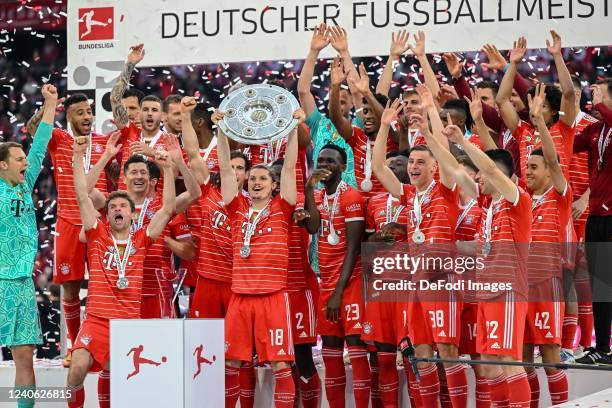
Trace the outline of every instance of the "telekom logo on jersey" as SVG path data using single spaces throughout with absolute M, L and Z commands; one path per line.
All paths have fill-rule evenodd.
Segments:
M 78 11 L 78 31 L 79 41 L 87 41 L 110 40 L 114 39 L 114 7 L 99 7 L 97 8 L 80 8 Z

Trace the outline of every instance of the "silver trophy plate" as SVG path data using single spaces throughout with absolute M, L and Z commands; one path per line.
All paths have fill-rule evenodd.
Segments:
M 221 103 L 219 109 L 226 114 L 218 126 L 228 137 L 240 143 L 251 145 L 259 145 L 269 143 L 286 136 L 298 123 L 293 117 L 293 112 L 300 107 L 297 100 L 289 91 L 277 86 L 266 84 L 244 86 L 229 94 Z

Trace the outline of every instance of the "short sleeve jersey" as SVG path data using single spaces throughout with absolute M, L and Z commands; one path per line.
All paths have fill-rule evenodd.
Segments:
M 56 187 L 58 195 L 57 202 L 57 215 L 67 221 L 75 225 L 81 225 L 81 220 L 74 187 L 73 158 L 73 147 L 74 139 L 72 135 L 63 129 L 54 128 L 48 147 L 53 165 L 53 170 Z M 90 147 L 88 148 L 89 154 L 84 154 L 84 164 L 87 168 L 88 155 L 91 168 L 100 158 L 104 153 L 107 140 L 106 136 L 93 133 L 90 137 Z M 107 191 L 106 175 L 102 171 L 95 187 L 103 193 Z
M 474 200 L 463 206 L 459 203 L 459 212 L 455 232 L 457 241 L 475 241 L 480 228 L 483 214 L 483 210 L 478 204 L 477 200 Z
M 315 277 L 308 261 L 308 256 L 307 252 L 308 248 L 309 236 L 308 232 L 303 228 L 291 220 L 289 224 L 289 241 L 287 290 L 291 292 L 306 289 Z M 300 193 L 297 198 L 296 209 L 304 209 L 304 195 Z
M 370 199 L 367 204 L 366 221 L 366 232 L 371 233 L 375 233 L 380 232 L 383 227 L 390 223 L 396 223 L 402 225 L 406 225 L 408 221 L 408 209 L 397 199 L 388 193 L 384 193 L 375 196 Z M 396 241 L 406 241 L 406 235 L 396 236 Z
M 140 318 L 141 298 L 144 260 L 148 249 L 153 242 L 148 236 L 145 228 L 132 234 L 132 249 L 129 256 L 125 276 L 129 283 L 127 289 L 119 289 L 116 284 L 119 277 L 116 259 L 116 251 L 109 227 L 98 220 L 93 228 L 86 232 L 88 247 L 87 255 L 88 259 L 89 281 L 87 307 L 87 313 L 104 319 L 135 318 Z M 120 260 L 123 258 L 127 242 L 117 242 Z
M 226 204 L 227 213 L 230 220 L 232 233 L 233 255 L 232 289 L 233 293 L 248 294 L 262 294 L 273 293 L 286 288 L 288 263 L 288 230 L 294 208 L 279 195 L 271 199 L 261 215 L 251 210 L 250 199 L 239 193 L 230 203 Z M 249 244 L 250 254 L 246 257 L 241 256 L 241 250 L 244 245 L 244 238 L 248 224 L 254 222 L 258 214 L 259 218 Z

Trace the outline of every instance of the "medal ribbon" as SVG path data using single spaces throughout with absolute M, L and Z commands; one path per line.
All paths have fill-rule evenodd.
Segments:
M 422 208 L 421 210 L 422 203 L 427 201 L 430 194 L 436 183 L 434 179 L 422 196 L 423 197 L 422 202 L 419 198 L 419 194 L 417 191 L 414 198 L 413 209 L 415 217 L 416 224 L 415 231 L 418 231 L 423 218 L 422 215 Z
M 119 254 L 120 254 L 116 239 L 111 232 L 111 238 L 112 238 L 115 250 L 114 255 L 115 261 L 117 266 L 118 274 L 120 280 L 125 278 L 126 271 L 128 263 L 129 258 L 131 254 L 132 246 L 132 236 L 130 232 L 128 239 L 122 259 Z
M 471 209 L 476 203 L 476 199 L 471 199 L 470 201 L 459 216 L 457 220 L 456 227 L 455 229 L 457 229 L 465 218 Z
M 345 183 L 342 179 L 336 189 L 331 210 L 329 208 L 329 201 L 326 189 L 324 195 L 324 205 L 326 210 L 328 214 L 330 231 L 329 235 L 335 235 L 335 232 L 333 223 L 334 215 L 338 208 L 338 203 L 340 194 L 344 187 Z
M 402 205 L 397 206 L 397 207 L 394 212 L 393 209 L 393 203 L 394 199 L 392 195 L 390 194 L 389 194 L 387 199 L 386 210 L 386 222 L 387 224 L 392 223 L 396 223 L 398 219 L 401 212 L 405 207 Z
M 249 221 L 254 211 L 252 207 L 249 209 L 248 216 L 249 220 L 246 227 L 243 239 L 243 246 L 249 247 L 251 239 L 255 232 L 257 225 L 261 218 L 268 208 L 269 202 L 265 208 L 258 212 L 253 221 Z

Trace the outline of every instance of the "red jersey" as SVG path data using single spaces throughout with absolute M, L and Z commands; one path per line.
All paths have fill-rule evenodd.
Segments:
M 589 187 L 589 173 L 588 152 L 584 151 L 574 153 L 570 162 L 569 173 L 569 181 L 573 194 L 573 200 L 575 201 L 581 197 Z M 597 119 L 581 111 L 576 117 L 575 132 L 577 137 L 585 128 L 590 125 L 597 122 Z M 578 221 L 585 221 L 589 213 L 588 205 L 586 210 Z
M 310 284 L 315 281 L 316 277 L 310 266 L 308 258 L 308 253 L 309 235 L 307 231 L 291 220 L 289 226 L 289 241 L 287 287 L 288 292 L 299 291 L 308 288 Z M 296 209 L 304 209 L 304 195 L 299 193 L 297 198 Z
M 127 190 L 124 180 L 123 164 L 130 157 L 130 147 L 133 142 L 144 142 L 142 131 L 131 122 L 127 126 L 121 129 L 121 137 L 123 162 L 120 169 L 120 173 L 118 187 L 119 190 Z M 167 132 L 163 132 L 160 128 L 157 133 L 150 141 L 148 145 L 156 151 L 162 151 L 167 150 L 166 143 L 166 138 L 175 136 Z M 161 176 L 156 188 L 159 192 L 163 191 L 163 170 Z
M 319 266 L 321 277 L 321 291 L 333 291 L 339 279 L 347 248 L 346 233 L 346 224 L 355 221 L 365 221 L 365 206 L 364 199 L 360 193 L 342 181 L 334 194 L 327 196 L 324 189 L 317 190 L 314 195 L 316 206 L 320 213 L 321 226 L 320 224 L 318 246 Z M 361 274 L 361 262 L 358 256 L 350 279 L 357 279 Z M 330 244 L 328 240 L 330 233 L 330 217 L 333 213 L 331 220 L 334 232 L 339 238 L 337 245 Z
M 375 233 L 380 232 L 385 225 L 391 223 L 396 223 L 402 225 L 407 225 L 409 212 L 406 206 L 402 205 L 399 199 L 394 198 L 390 193 L 376 195 L 370 199 L 367 204 L 366 219 L 366 232 L 371 233 Z M 406 234 L 395 237 L 397 241 L 406 241 Z
M 232 292 L 243 294 L 266 294 L 285 289 L 287 281 L 288 255 L 288 228 L 295 207 L 288 203 L 278 195 L 271 200 L 266 208 L 258 212 L 251 211 L 249 199 L 240 193 L 226 206 L 231 225 L 233 249 Z M 245 238 L 249 233 L 250 228 L 253 228 L 249 246 L 244 243 Z M 244 257 L 244 248 L 249 248 L 248 256 Z
M 572 193 L 568 184 L 565 191 L 562 195 L 552 185 L 542 196 L 532 195 L 532 244 L 530 248 L 529 276 L 531 285 L 548 279 L 554 276 L 561 277 L 561 262 L 563 258 L 567 259 L 567 254 L 563 250 L 562 243 L 570 243 L 575 241 L 571 211 Z
M 369 165 L 371 170 L 371 161 L 374 145 L 374 141 L 369 139 L 364 130 L 354 125 L 353 130 L 352 137 L 347 141 L 353 150 L 355 169 L 355 175 L 359 191 L 363 194 L 364 198 L 368 199 L 379 194 L 387 192 L 372 171 L 370 179 L 373 187 L 367 192 L 362 190 L 362 183 L 366 178 L 366 165 Z M 397 144 L 391 138 L 387 138 L 387 152 L 393 151 L 398 149 Z
M 465 139 L 466 139 L 471 143 L 478 147 L 482 152 L 483 149 L 484 151 L 482 142 L 479 136 L 476 134 L 468 130 L 464 135 Z M 457 147 L 461 150 L 462 150 L 461 146 L 457 144 Z
M 88 248 L 87 254 L 88 258 L 89 282 L 87 304 L 87 313 L 101 318 L 112 319 L 140 318 L 141 296 L 144 260 L 148 249 L 153 243 L 144 228 L 131 235 L 132 247 L 126 268 L 125 276 L 129 283 L 127 288 L 121 289 L 117 288 L 118 268 L 116 260 L 116 250 L 109 228 L 102 223 L 99 219 L 93 228 L 85 232 L 87 238 Z M 120 258 L 122 260 L 127 242 L 116 241 Z
M 568 126 L 559 120 L 549 129 L 556 151 L 559 156 L 564 175 L 569 181 L 569 161 L 573 153 L 574 128 Z M 527 162 L 532 151 L 542 145 L 539 134 L 533 125 L 524 121 L 520 121 L 519 125 L 513 134 L 519 144 L 521 173 L 521 179 L 525 182 Z
M 526 265 L 529 244 L 531 240 L 531 228 L 532 220 L 531 197 L 521 187 L 517 186 L 518 198 L 516 203 L 511 203 L 503 197 L 489 205 L 490 197 L 480 193 L 478 200 L 479 205 L 485 209 L 478 238 L 479 242 L 489 242 L 496 245 L 489 254 L 486 254 L 485 269 L 477 274 L 480 282 L 495 282 L 512 283 L 514 291 L 525 296 L 527 292 L 527 270 Z M 497 295 L 489 294 L 490 298 Z
M 57 216 L 75 225 L 82 225 L 79 208 L 77 203 L 74 185 L 73 160 L 73 147 L 74 139 L 72 134 L 62 129 L 54 128 L 48 147 L 53 165 L 53 170 L 57 193 Z M 107 140 L 107 136 L 96 134 L 91 134 L 90 139 L 90 146 L 84 156 L 84 163 L 86 171 L 96 163 L 104 153 Z M 107 185 L 105 172 L 102 172 L 97 182 L 95 187 L 103 193 L 107 193 Z
M 482 208 L 478 204 L 477 200 L 471 200 L 467 205 L 463 206 L 459 203 L 459 211 L 455 231 L 455 236 L 457 241 L 473 241 L 477 239 L 477 235 L 480 229 L 483 212 Z
M 201 219 L 200 217 L 202 232 L 200 242 L 198 261 L 198 272 L 201 277 L 226 282 L 232 282 L 232 276 L 233 254 L 231 224 L 219 189 L 210 185 L 210 179 L 207 184 L 208 188 L 203 194 L 200 200 L 201 204 Z

